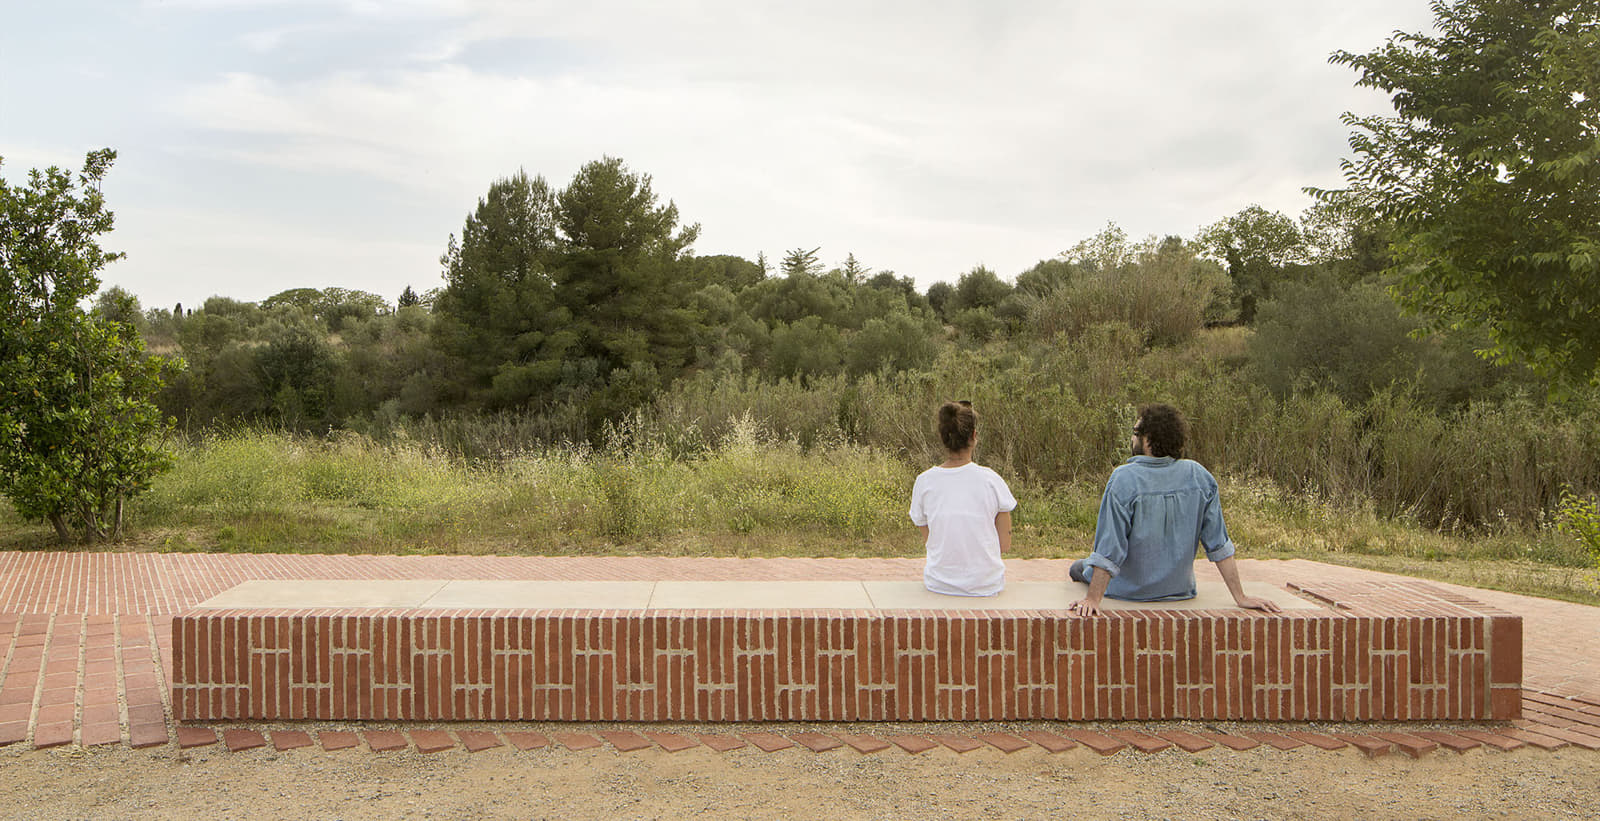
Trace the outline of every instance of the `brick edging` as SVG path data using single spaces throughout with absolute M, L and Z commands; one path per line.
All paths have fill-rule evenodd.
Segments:
M 696 749 L 718 753 L 745 751 L 755 754 L 917 755 L 940 749 L 959 755 L 980 751 L 1002 755 L 1025 753 L 1047 755 L 1076 750 L 1107 756 L 1121 754 L 1232 754 L 1254 750 L 1274 750 L 1288 754 L 1360 753 L 1368 759 L 1398 753 L 1414 758 L 1536 750 L 1600 750 L 1600 735 L 1590 736 L 1568 730 L 1565 738 L 1549 734 L 1555 728 L 1494 725 L 1426 730 L 1401 724 L 1336 728 L 1306 726 L 1296 730 L 1271 724 L 1259 729 L 1208 727 L 1205 732 L 1120 722 L 1115 726 L 1062 725 L 1044 729 L 1000 731 L 931 727 L 860 732 L 858 728 L 829 727 L 784 729 L 737 726 L 704 733 L 702 727 L 513 730 L 481 729 L 444 729 L 434 726 L 310 730 L 236 726 L 185 725 L 178 728 L 171 746 L 184 750 L 211 747 L 232 753 L 267 747 L 278 753 L 295 750 L 430 755 L 453 752 L 471 754 L 503 748 L 508 754 L 605 753 L 624 755 L 645 752 L 673 754 Z

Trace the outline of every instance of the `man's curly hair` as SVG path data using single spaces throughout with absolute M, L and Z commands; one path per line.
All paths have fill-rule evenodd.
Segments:
M 1149 439 L 1149 456 L 1182 458 L 1189 426 L 1181 413 L 1173 406 L 1162 403 L 1141 406 L 1138 410 L 1138 421 L 1135 428 L 1135 434 Z

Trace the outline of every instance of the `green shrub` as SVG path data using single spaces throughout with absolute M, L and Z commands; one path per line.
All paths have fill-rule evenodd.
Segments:
M 1563 489 L 1557 515 L 1557 526 L 1559 530 L 1575 538 L 1589 553 L 1598 566 L 1600 563 L 1600 507 L 1593 497 L 1579 496 L 1568 487 Z
M 1032 308 L 1031 327 L 1046 340 L 1064 334 L 1073 338 L 1094 326 L 1117 321 L 1138 330 L 1148 345 L 1172 345 L 1191 339 L 1205 324 L 1207 308 L 1227 286 L 1227 276 L 1217 264 L 1196 257 L 1193 249 L 1178 241 L 1149 241 L 1127 250 L 1120 265 L 1090 266 L 1079 275 L 1039 297 Z

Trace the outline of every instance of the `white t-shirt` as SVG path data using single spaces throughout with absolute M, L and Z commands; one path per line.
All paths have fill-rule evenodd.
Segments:
M 909 513 L 914 524 L 930 528 L 926 544 L 925 587 L 932 592 L 952 595 L 987 596 L 998 594 L 1004 588 L 1004 571 L 995 519 L 999 513 L 1013 510 L 1017 503 L 1003 479 L 992 470 L 974 462 L 955 468 L 933 467 L 920 474 L 915 481 Z

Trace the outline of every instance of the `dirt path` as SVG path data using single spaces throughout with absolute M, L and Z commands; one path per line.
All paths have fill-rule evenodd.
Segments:
M 915 756 L 896 752 L 865 755 L 844 748 L 820 754 L 797 750 L 765 753 L 749 749 L 720 754 L 701 748 L 677 753 L 562 750 L 375 754 L 365 751 L 257 750 L 232 754 L 220 748 L 142 751 L 118 747 L 37 751 L 14 747 L 0 750 L 0 772 L 8 797 L 0 817 L 21 819 L 206 818 L 472 819 L 759 818 L 1052 817 L 1067 812 L 1078 818 L 1592 818 L 1600 807 L 1600 754 L 1580 750 L 1438 753 L 1414 760 L 1397 754 L 1371 760 L 1356 752 L 1271 751 L 1099 755 L 1081 748 L 1055 754 L 1033 749 L 1009 755 L 986 749 L 961 755 L 941 748 Z

